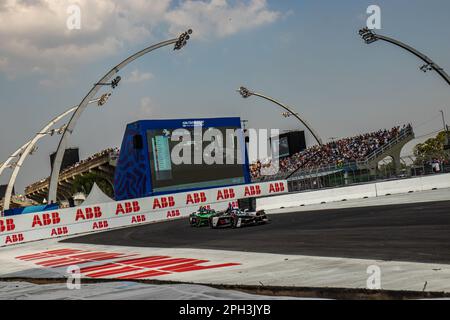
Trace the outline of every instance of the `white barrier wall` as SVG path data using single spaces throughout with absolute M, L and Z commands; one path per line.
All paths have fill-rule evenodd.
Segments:
M 286 180 L 270 182 L 251 184 L 181 193 L 115 202 L 50 211 L 0 218 L 0 246 L 4 246 L 43 239 L 65 236 L 83 233 L 101 231 L 138 224 L 161 221 L 187 216 L 202 206 L 208 206 L 219 211 L 225 209 L 229 203 L 235 203 L 238 199 L 287 193 L 288 189 Z
M 377 183 L 375 184 L 377 189 L 377 195 L 380 196 L 393 194 L 397 194 L 422 191 L 422 178 L 418 177 L 419 178 L 413 178 L 401 180 L 396 180 Z
M 325 202 L 331 202 L 369 197 L 385 196 L 388 195 L 424 191 L 428 190 L 450 188 L 450 174 L 440 174 L 427 176 L 368 184 L 322 190 L 308 192 L 294 193 L 268 198 L 261 198 L 257 199 L 257 205 L 258 209 L 278 209 L 284 207 L 291 207 L 314 204 L 319 204 Z
M 435 188 L 438 189 L 449 188 L 450 186 L 450 174 L 441 174 L 441 175 L 421 177 L 422 190 L 431 190 Z
M 258 209 L 263 209 L 267 210 L 272 209 L 277 209 L 283 207 L 290 207 L 314 204 L 319 204 L 323 202 L 330 202 L 370 197 L 375 197 L 376 193 L 375 184 L 369 184 L 365 185 L 352 186 L 332 189 L 321 190 L 309 192 L 295 193 L 274 197 L 257 199 L 257 205 Z

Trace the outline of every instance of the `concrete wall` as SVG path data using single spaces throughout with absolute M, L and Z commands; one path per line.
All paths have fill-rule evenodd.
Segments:
M 257 208 L 266 210 L 314 204 L 318 204 L 326 202 L 333 202 L 346 200 L 382 196 L 393 194 L 398 194 L 423 191 L 437 189 L 450 188 L 450 174 L 435 175 L 390 181 L 367 184 L 331 189 L 287 194 L 268 198 L 263 198 L 257 199 Z
M 376 183 L 375 185 L 377 193 L 377 196 L 381 196 L 393 194 L 399 194 L 404 193 L 421 191 L 423 190 L 422 185 L 422 178 L 418 177 L 419 178 L 414 178 L 402 180 L 398 180 Z M 449 179 L 450 181 L 450 176 Z
M 26 214 L 8 217 L 0 218 L 0 247 L 38 240 L 92 232 L 96 232 L 146 223 L 169 220 L 174 218 L 187 217 L 201 206 L 209 205 L 216 210 L 225 210 L 230 203 L 236 205 L 238 199 L 281 194 L 288 192 L 287 181 L 276 181 L 203 190 L 136 199 L 125 201 L 111 202 L 50 211 Z
M 314 204 L 319 204 L 323 202 L 330 202 L 371 197 L 376 197 L 376 190 L 374 184 L 363 185 L 353 186 L 331 189 L 321 190 L 309 192 L 295 193 L 288 194 L 267 198 L 263 198 L 257 199 L 257 208 L 266 210 L 271 209 L 277 209 L 283 207 L 291 207 Z

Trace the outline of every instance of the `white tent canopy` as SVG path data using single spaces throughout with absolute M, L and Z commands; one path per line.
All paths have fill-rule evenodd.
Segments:
M 95 182 L 90 193 L 82 204 L 83 206 L 86 205 L 91 205 L 101 203 L 113 202 L 114 200 L 110 198 L 100 189 L 96 183 Z

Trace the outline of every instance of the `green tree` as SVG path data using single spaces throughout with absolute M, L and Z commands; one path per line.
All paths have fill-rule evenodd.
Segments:
M 442 131 L 435 137 L 429 139 L 422 143 L 417 144 L 414 148 L 414 154 L 416 158 L 416 163 L 422 163 L 429 160 L 436 159 L 448 159 L 449 155 L 444 149 L 444 145 L 446 142 L 446 132 Z
M 82 192 L 87 196 L 91 191 L 95 182 L 101 190 L 108 196 L 111 198 L 114 198 L 114 191 L 113 187 L 106 176 L 100 173 L 96 173 L 92 172 L 82 176 L 77 176 L 74 181 L 72 187 L 72 193 Z

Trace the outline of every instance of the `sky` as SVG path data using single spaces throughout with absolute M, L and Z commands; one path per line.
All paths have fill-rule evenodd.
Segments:
M 209 0 L 199 1 L 155 0 L 45 0 L 0 0 L 0 163 L 37 132 L 54 116 L 79 103 L 95 83 L 112 67 L 130 55 L 152 44 L 172 38 L 189 28 L 195 30 L 187 46 L 178 52 L 166 47 L 153 52 L 132 63 L 120 72 L 122 81 L 104 107 L 91 105 L 82 116 L 68 145 L 80 148 L 80 157 L 84 158 L 105 148 L 120 146 L 126 124 L 141 119 L 238 116 L 248 121 L 249 128 L 305 129 L 293 118 L 283 118 L 281 110 L 271 103 L 255 97 L 243 100 L 235 91 L 240 85 L 288 104 L 310 123 L 325 141 L 409 123 L 413 124 L 417 139 L 404 148 L 404 155 L 412 153 L 412 147 L 443 127 L 439 110 L 444 110 L 448 123 L 450 115 L 450 89 L 435 72 L 424 73 L 418 70 L 423 63 L 411 54 L 395 46 L 380 41 L 367 46 L 359 37 L 358 30 L 366 25 L 368 5 L 378 5 L 381 9 L 381 29 L 378 33 L 403 41 L 426 54 L 446 70 L 450 70 L 450 2 L 446 0 L 335 1 L 331 0 Z M 37 151 L 25 163 L 17 180 L 16 189 L 19 193 L 28 185 L 50 174 L 49 154 L 56 150 L 59 136 L 42 138 Z M 67 20 L 72 14 L 67 8 L 75 3 L 81 10 L 80 29 L 68 29 Z M 0 183 L 7 183 L 9 171 L 0 176 Z M 311 135 L 307 134 L 308 145 L 314 143 Z

